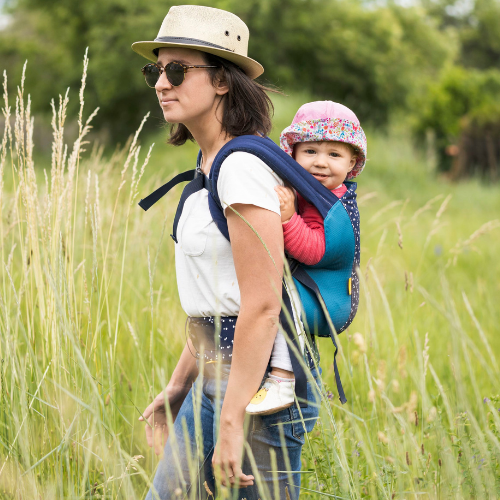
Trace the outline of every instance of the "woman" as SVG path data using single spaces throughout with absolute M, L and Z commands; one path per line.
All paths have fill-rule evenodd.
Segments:
M 251 418 L 248 422 L 248 436 L 244 434 L 245 409 L 265 375 L 278 325 L 284 248 L 279 202 L 274 186 L 284 184 L 266 164 L 250 153 L 238 152 L 230 155 L 222 164 L 217 190 L 224 204 L 231 244 L 218 230 L 210 215 L 207 190 L 200 190 L 187 199 L 178 225 L 175 255 L 178 286 L 182 307 L 190 318 L 192 340 L 188 341 L 166 388 L 144 412 L 148 442 L 160 454 L 167 434 L 167 405 L 171 411 L 174 422 L 148 498 L 168 499 L 185 492 L 204 491 L 203 486 L 215 495 L 216 476 L 222 485 L 239 487 L 238 498 L 256 499 L 272 496 L 298 498 L 300 480 L 301 452 L 305 432 L 311 430 L 318 415 L 317 397 L 308 385 L 308 399 L 314 402 L 301 410 L 305 425 L 300 421 L 300 411 L 295 406 L 271 415 Z M 133 50 L 155 62 L 143 68 L 147 83 L 155 88 L 166 121 L 172 125 L 170 143 L 180 145 L 189 139 L 196 141 L 201 150 L 200 172 L 208 176 L 214 158 L 222 146 L 236 136 L 248 134 L 267 134 L 271 129 L 270 110 L 272 106 L 264 87 L 252 81 L 264 71 L 260 64 L 247 57 L 248 28 L 237 16 L 221 10 L 196 6 L 177 6 L 170 9 L 154 42 L 135 42 Z M 201 366 L 191 353 L 203 350 L 208 361 L 219 360 Z M 223 333 L 216 339 L 217 347 L 207 344 L 214 332 Z M 214 328 L 214 317 L 220 317 L 220 331 Z M 266 244 L 266 249 L 247 223 L 252 226 Z M 198 458 L 198 466 L 191 465 Z

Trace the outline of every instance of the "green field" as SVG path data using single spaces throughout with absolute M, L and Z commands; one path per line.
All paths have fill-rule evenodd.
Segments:
M 144 498 L 158 460 L 146 444 L 140 413 L 166 384 L 185 341 L 185 316 L 178 302 L 170 230 L 180 188 L 146 214 L 136 203 L 175 172 L 192 167 L 198 151 L 194 144 L 175 149 L 165 144 L 166 130 L 159 130 L 149 157 L 151 137 L 137 139 L 110 155 L 94 144 L 67 144 L 64 135 L 64 103 L 56 111 L 52 160 L 32 152 L 28 91 L 9 97 L 10 112 L 1 145 L 0 210 L 1 265 L 0 272 L 0 499 L 102 498 L 125 499 Z M 340 369 L 349 402 L 342 407 L 337 401 L 332 370 L 333 346 L 329 340 L 319 341 L 326 389 L 319 422 L 305 442 L 303 457 L 303 498 L 496 498 L 500 496 L 500 372 L 497 355 L 500 351 L 498 298 L 500 294 L 499 236 L 500 186 L 473 181 L 452 184 L 436 175 L 432 155 L 410 141 L 406 125 L 385 130 L 368 130 L 368 163 L 357 185 L 362 224 L 361 301 L 358 315 L 348 331 L 341 335 Z M 276 96 L 275 140 L 307 97 L 296 96 Z M 82 134 L 91 111 L 83 108 Z

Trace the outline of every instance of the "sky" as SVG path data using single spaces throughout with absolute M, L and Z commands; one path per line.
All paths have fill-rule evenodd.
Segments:
M 6 14 L 3 12 L 5 1 L 6 0 L 0 0 L 0 30 L 4 29 L 8 24 L 10 20 L 10 16 Z

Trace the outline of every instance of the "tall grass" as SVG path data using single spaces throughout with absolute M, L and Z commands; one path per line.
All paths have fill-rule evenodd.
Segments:
M 32 140 L 34 124 L 23 76 L 14 102 L 9 101 L 4 73 L 3 115 L 5 119 L 0 154 L 0 236 L 1 240 L 0 297 L 0 498 L 143 498 L 158 460 L 146 445 L 139 413 L 166 384 L 184 344 L 184 316 L 178 301 L 169 233 L 178 196 L 172 194 L 147 215 L 135 203 L 174 171 L 189 168 L 195 157 L 195 145 L 177 149 L 161 144 L 141 149 L 138 131 L 125 147 L 106 157 L 100 146 L 86 142 L 94 112 L 85 114 L 84 93 L 87 64 L 85 57 L 78 118 L 79 136 L 73 146 L 66 145 L 64 132 L 69 92 L 53 104 L 53 141 L 51 162 L 34 165 Z M 362 221 L 361 305 L 351 329 L 340 336 L 340 368 L 349 401 L 343 406 L 336 402 L 332 367 L 333 349 L 330 340 L 319 341 L 325 386 L 320 419 L 303 446 L 302 497 L 381 498 L 452 497 L 497 498 L 500 494 L 500 375 L 498 362 L 500 313 L 497 306 L 499 291 L 498 238 L 499 188 L 471 182 L 454 186 L 435 178 L 427 161 L 415 152 L 404 132 L 395 129 L 387 136 L 369 133 L 369 163 L 359 180 L 359 203 Z M 277 97 L 275 136 L 290 120 L 301 101 Z

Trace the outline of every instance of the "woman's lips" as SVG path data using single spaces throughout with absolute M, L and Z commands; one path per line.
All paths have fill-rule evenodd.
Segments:
M 176 102 L 176 100 L 172 99 L 161 99 L 160 102 L 161 106 L 167 106 L 173 103 L 174 102 Z

